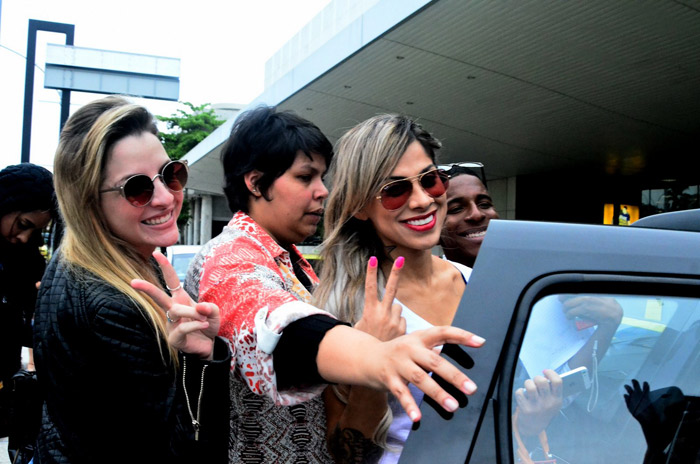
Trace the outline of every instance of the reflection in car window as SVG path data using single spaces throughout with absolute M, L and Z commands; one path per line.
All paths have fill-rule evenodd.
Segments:
M 521 349 L 513 383 L 513 451 L 517 462 L 590 463 L 694 462 L 699 453 L 700 417 L 700 300 L 693 298 L 644 295 L 559 294 L 542 298 L 533 306 Z
M 184 282 L 190 263 L 192 259 L 195 255 L 195 253 L 182 253 L 173 255 L 172 261 L 172 265 L 176 272 L 180 281 Z

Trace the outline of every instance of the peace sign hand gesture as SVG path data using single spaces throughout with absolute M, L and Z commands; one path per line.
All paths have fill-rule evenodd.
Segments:
M 377 289 L 377 274 L 378 262 L 376 257 L 372 256 L 368 262 L 365 285 L 365 298 L 363 314 L 360 320 L 355 324 L 355 328 L 371 335 L 382 341 L 388 341 L 406 333 L 406 320 L 401 315 L 402 309 L 400 305 L 393 303 L 398 287 L 399 274 L 404 262 L 404 258 L 400 257 L 395 260 L 385 288 L 385 293 L 383 299 L 379 301 Z
M 213 355 L 214 340 L 218 332 L 220 324 L 219 307 L 212 303 L 195 303 L 181 286 L 175 270 L 165 256 L 159 252 L 154 252 L 153 255 L 162 270 L 167 286 L 173 289 L 170 297 L 164 290 L 144 280 L 134 279 L 131 283 L 132 288 L 141 291 L 151 297 L 163 310 L 167 316 L 168 341 L 174 348 L 185 353 L 195 354 L 204 359 L 211 360 Z

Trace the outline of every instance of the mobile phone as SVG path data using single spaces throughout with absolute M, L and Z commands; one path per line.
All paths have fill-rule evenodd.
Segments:
M 562 382 L 562 391 L 563 397 L 569 396 L 588 390 L 591 385 L 590 376 L 589 378 L 588 370 L 584 365 L 566 372 L 560 375 Z

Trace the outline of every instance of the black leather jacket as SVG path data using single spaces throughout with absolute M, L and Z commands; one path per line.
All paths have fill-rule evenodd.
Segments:
M 154 329 L 138 306 L 110 285 L 84 272 L 78 277 L 56 254 L 49 265 L 42 281 L 35 316 L 34 353 L 40 387 L 45 398 L 35 463 L 93 463 L 226 462 L 229 436 L 229 392 L 230 352 L 225 341 L 217 337 L 213 362 L 203 362 L 196 357 L 181 357 L 180 367 L 176 370 L 170 361 L 164 340 L 158 343 Z M 186 382 L 192 414 L 197 415 L 200 385 L 204 385 L 201 401 L 199 442 L 194 440 L 194 430 L 183 388 L 183 366 L 186 366 Z

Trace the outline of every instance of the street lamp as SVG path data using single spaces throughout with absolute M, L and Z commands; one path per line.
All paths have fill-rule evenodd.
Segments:
M 31 133 L 33 102 L 34 78 L 34 69 L 35 63 L 37 31 L 44 31 L 62 33 L 66 35 L 66 45 L 73 45 L 74 39 L 74 32 L 75 26 L 70 24 L 52 22 L 29 19 L 25 80 L 25 90 L 23 124 L 22 144 L 21 155 L 21 162 L 29 162 L 30 155 Z M 61 90 L 61 107 L 60 130 L 67 120 L 69 115 L 70 99 L 70 90 Z

